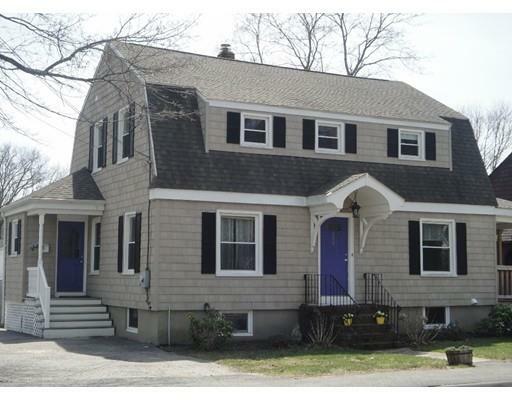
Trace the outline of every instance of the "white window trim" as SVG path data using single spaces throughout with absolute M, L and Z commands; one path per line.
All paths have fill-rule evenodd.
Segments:
M 238 311 L 235 310 L 231 311 L 222 311 L 221 314 L 247 314 L 247 325 L 248 329 L 247 332 L 236 332 L 238 333 L 233 332 L 231 336 L 238 337 L 248 337 L 253 336 L 253 311 Z
M 118 120 L 117 143 L 117 164 L 120 164 L 127 161 L 129 158 L 128 154 L 127 156 L 123 158 L 122 156 L 123 152 L 123 138 L 125 120 L 122 116 L 122 115 L 125 111 L 129 110 L 129 106 L 125 106 L 118 111 Z M 128 130 L 128 137 L 130 132 Z
M 424 322 L 423 327 L 426 329 L 442 328 L 446 327 L 450 324 L 451 320 L 450 306 L 430 306 L 428 307 L 423 307 L 422 310 L 423 320 L 426 321 L 427 316 L 426 315 L 426 308 L 441 307 L 445 308 L 445 323 L 443 324 L 428 324 Z
M 103 120 L 102 120 L 100 121 L 99 121 L 94 124 L 93 145 L 93 168 L 92 173 L 95 173 L 102 170 L 102 167 L 98 167 L 98 150 L 100 146 L 99 143 L 99 136 L 101 135 L 103 127 Z
M 10 235 L 8 231 L 8 235 L 7 240 L 9 240 L 9 235 L 10 237 L 10 242 L 11 240 L 10 246 L 11 250 L 11 254 L 7 255 L 10 257 L 16 257 L 20 255 L 21 253 L 21 242 L 20 245 L 20 251 L 18 254 L 15 250 L 15 242 L 17 238 L 18 231 L 17 227 L 20 221 L 20 219 L 14 219 L 10 221 L 11 225 L 11 230 Z
M 126 331 L 128 332 L 137 334 L 138 332 L 138 327 L 132 327 L 129 325 L 130 323 L 129 313 L 130 309 L 134 309 L 129 307 L 128 307 L 126 313 Z M 138 311 L 137 309 L 137 322 L 138 320 Z
M 134 275 L 135 273 L 134 269 L 129 269 L 128 266 L 129 250 L 128 241 L 129 237 L 128 220 L 132 217 L 136 217 L 136 212 L 134 211 L 132 212 L 128 212 L 124 214 L 123 227 L 123 257 L 122 274 L 127 275 Z
M 420 219 L 420 254 L 421 276 L 434 277 L 456 277 L 456 251 L 455 228 L 455 220 L 433 219 Z M 450 257 L 450 270 L 445 272 L 439 271 L 424 271 L 423 266 L 423 224 L 440 224 L 449 226 Z
M 425 148 L 424 144 L 425 140 L 425 132 L 420 130 L 410 129 L 399 129 L 398 145 L 398 149 L 399 159 L 408 160 L 414 160 L 425 161 Z M 401 138 L 402 134 L 416 134 L 418 137 L 418 156 L 406 155 L 402 155 L 401 150 Z
M 248 147 L 269 148 L 273 148 L 272 137 L 273 139 L 272 122 L 272 116 L 268 114 L 245 113 L 241 113 L 240 130 L 240 145 L 243 146 Z M 266 119 L 266 130 L 265 132 L 266 142 L 264 143 L 245 142 L 245 118 Z
M 263 225 L 263 216 L 261 212 L 222 210 L 217 210 L 216 219 L 216 276 L 231 277 L 258 277 L 263 276 Z M 256 258 L 255 256 L 256 267 L 254 271 L 227 271 L 221 270 L 221 248 L 220 244 L 221 240 L 221 216 L 242 217 L 255 217 L 255 246 Z
M 91 254 L 90 261 L 90 265 L 89 274 L 92 275 L 98 275 L 101 269 L 101 265 L 99 270 L 94 270 L 95 256 L 94 248 L 95 248 L 96 235 L 96 231 L 95 227 L 97 223 L 101 223 L 101 219 L 100 217 L 96 217 L 92 219 L 91 224 L 91 241 L 90 250 Z M 101 241 L 100 243 L 100 254 L 101 252 Z
M 345 124 L 341 122 L 330 121 L 320 120 L 315 120 L 315 152 L 319 153 L 336 154 L 345 154 L 344 147 L 345 149 L 345 144 L 343 139 L 344 137 Z M 319 147 L 319 126 L 328 126 L 337 128 L 338 148 L 336 149 L 327 149 Z

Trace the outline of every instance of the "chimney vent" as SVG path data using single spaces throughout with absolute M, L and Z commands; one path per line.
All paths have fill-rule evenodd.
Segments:
M 217 57 L 220 58 L 235 60 L 235 54 L 232 52 L 230 44 L 221 44 L 221 49 Z

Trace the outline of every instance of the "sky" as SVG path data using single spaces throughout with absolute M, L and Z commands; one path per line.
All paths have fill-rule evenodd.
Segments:
M 413 70 L 401 66 L 394 69 L 386 75 L 376 77 L 405 81 L 430 96 L 457 110 L 466 105 L 477 105 L 489 107 L 498 102 L 506 102 L 512 104 L 512 14 L 422 14 L 414 27 L 408 30 L 407 38 L 410 44 L 422 58 Z M 28 147 L 36 147 L 53 163 L 67 169 L 70 163 L 75 121 L 46 114 L 31 115 L 19 114 L 15 116 L 19 125 L 33 134 L 37 141 L 32 140 L 12 132 L 0 130 L 0 143 L 9 142 Z M 191 33 L 191 39 L 180 48 L 183 50 L 210 55 L 217 55 L 220 43 L 232 43 L 236 17 L 235 13 L 203 13 Z M 85 92 L 75 93 L 72 98 L 67 99 L 77 114 L 85 97 Z M 116 18 L 115 14 L 103 18 Z

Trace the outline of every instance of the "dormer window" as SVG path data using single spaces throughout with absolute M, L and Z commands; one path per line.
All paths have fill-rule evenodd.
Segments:
M 240 142 L 242 146 L 265 147 L 269 148 L 272 147 L 271 134 L 271 117 L 267 115 L 253 114 L 241 114 L 241 140 Z
M 343 146 L 342 142 L 342 138 L 343 124 L 339 123 L 328 122 L 322 121 L 316 121 L 315 149 L 316 152 L 329 153 L 342 153 Z
M 423 152 L 423 131 L 411 130 L 407 130 L 399 129 L 399 159 L 415 159 L 420 160 L 424 159 Z

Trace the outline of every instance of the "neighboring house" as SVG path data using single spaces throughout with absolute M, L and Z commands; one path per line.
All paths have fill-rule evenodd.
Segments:
M 188 315 L 209 306 L 222 312 L 234 323 L 235 335 L 257 339 L 291 332 L 298 322 L 299 306 L 377 303 L 406 315 L 409 321 L 425 316 L 427 326 L 456 322 L 468 330 L 497 303 L 496 260 L 496 216 L 499 210 L 467 118 L 408 85 L 397 81 L 359 78 L 250 63 L 216 57 L 117 43 L 106 49 L 97 71 L 124 71 L 116 87 L 102 81 L 91 86 L 78 121 L 69 176 L 0 210 L 7 226 L 5 292 L 7 328 L 49 337 L 112 334 L 155 343 L 188 341 Z M 395 302 L 378 296 L 388 292 Z

